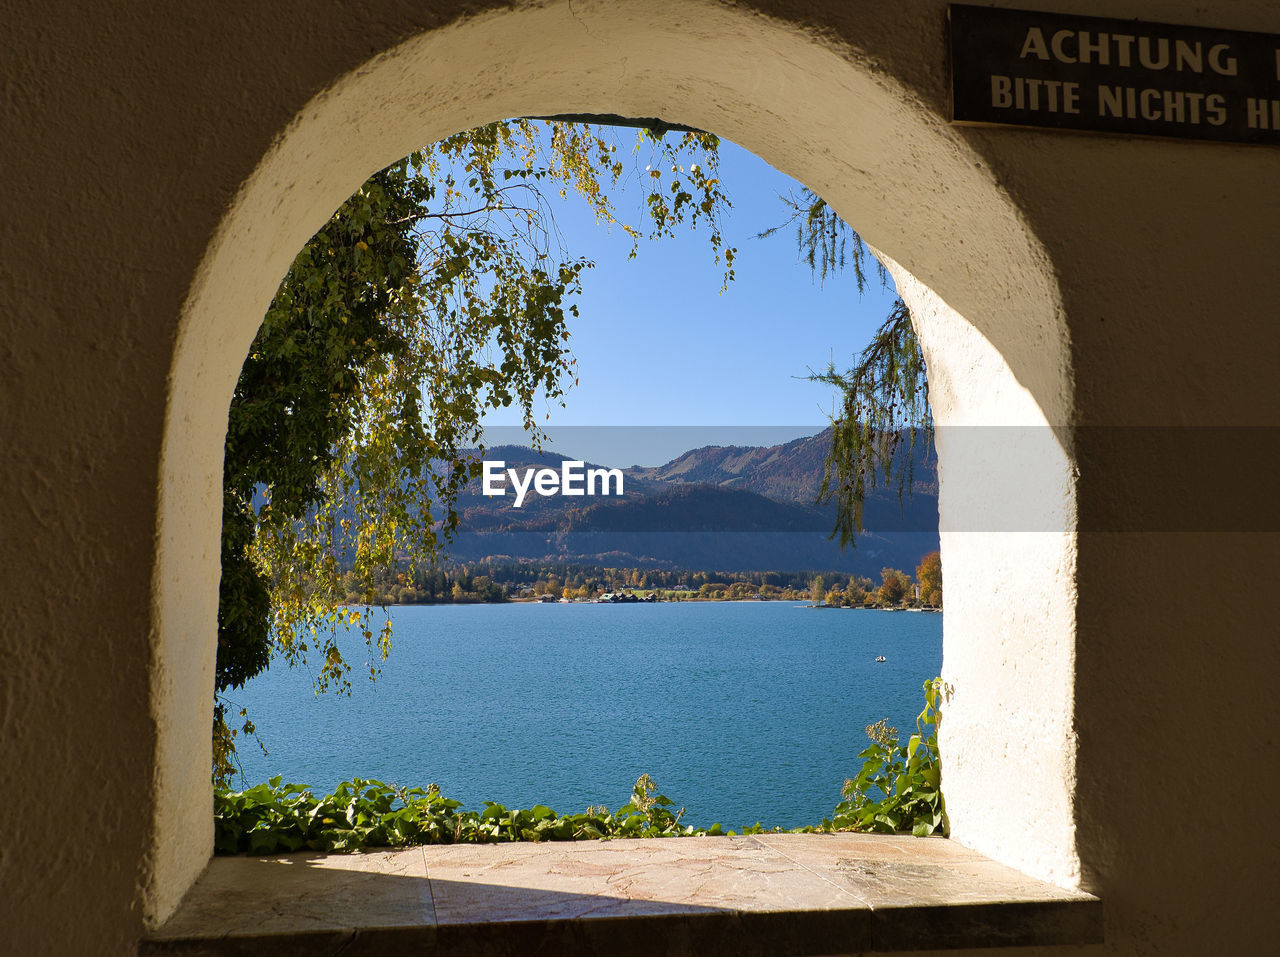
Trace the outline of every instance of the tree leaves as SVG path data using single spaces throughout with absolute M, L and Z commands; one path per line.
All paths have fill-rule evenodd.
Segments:
M 863 507 L 867 493 L 882 485 L 896 485 L 900 502 L 903 494 L 910 494 L 917 440 L 931 448 L 933 421 L 928 402 L 926 367 L 908 307 L 900 298 L 849 369 L 840 372 L 833 362 L 809 379 L 833 386 L 838 392 L 837 410 L 832 419 L 832 443 L 826 462 L 818 501 L 834 501 L 838 510 L 832 536 L 838 535 L 842 546 L 855 545 L 863 529 Z M 759 234 L 761 239 L 793 226 L 799 254 L 819 281 L 847 269 L 852 271 L 860 294 L 870 282 L 869 265 L 874 262 L 876 276 L 883 287 L 889 284 L 888 272 L 857 233 L 816 194 L 806 189 L 799 194 L 781 198 L 790 215 L 786 221 Z
M 654 792 L 657 786 L 647 774 L 636 782 L 631 801 L 614 812 L 604 807 L 590 807 L 582 814 L 561 815 L 543 804 L 524 810 L 486 801 L 481 811 L 464 811 L 459 801 L 445 799 L 435 786 L 407 788 L 358 777 L 339 785 L 332 794 L 316 798 L 305 785 L 281 783 L 281 777 L 242 791 L 214 790 L 215 853 L 263 854 L 302 849 L 349 851 L 365 848 L 427 844 L 486 843 L 692 836 L 724 833 L 718 824 L 707 830 L 679 824 L 684 809 L 673 813 L 671 800 Z
M 560 402 L 575 377 L 567 327 L 591 261 L 566 253 L 545 190 L 575 195 L 604 223 L 617 223 L 634 241 L 670 235 L 681 224 L 707 227 L 714 258 L 730 279 L 733 250 L 724 246 L 718 223 L 728 201 L 718 187 L 716 138 L 695 132 L 668 138 L 640 133 L 635 151 L 673 171 L 650 190 L 638 223 L 624 223 L 610 197 L 627 173 L 621 150 L 601 128 L 515 120 L 463 132 L 417 152 L 371 177 L 301 250 L 272 302 L 243 368 L 230 409 L 224 464 L 223 580 L 220 592 L 217 692 L 239 686 L 277 654 L 291 665 L 305 665 L 313 649 L 322 652 L 311 664 L 317 690 L 350 688 L 351 667 L 331 639 L 336 630 L 353 627 L 363 633 L 373 660 L 384 660 L 390 648 L 390 623 L 376 621 L 371 607 L 344 607 L 353 576 L 369 605 L 376 600 L 376 577 L 406 555 L 430 562 L 457 530 L 456 497 L 479 468 L 461 450 L 479 446 L 481 419 L 487 410 L 518 405 L 535 447 L 540 445 L 539 407 Z M 234 735 L 217 735 L 215 765 L 226 769 Z
M 358 777 L 339 785 L 332 794 L 316 798 L 305 785 L 281 783 L 281 777 L 242 791 L 214 788 L 215 853 L 263 854 L 302 849 L 348 851 L 371 847 L 435 844 L 733 835 L 718 823 L 704 829 L 681 824 L 685 811 L 665 796 L 647 773 L 635 782 L 629 802 L 613 812 L 606 807 L 590 807 L 580 814 L 560 815 L 545 804 L 522 810 L 487 801 L 481 811 L 464 811 L 460 802 L 444 798 L 436 786 L 407 788 Z M 936 736 L 942 692 L 941 678 L 925 682 L 926 704 L 918 719 L 918 731 L 903 749 L 897 742 L 897 731 L 882 721 L 866 729 L 873 743 L 861 753 L 865 762 L 855 778 L 845 782 L 844 799 L 822 824 L 792 829 L 792 833 L 848 830 L 880 833 L 909 832 L 918 837 L 948 833 L 949 825 L 940 788 L 940 764 Z M 767 829 L 758 823 L 738 830 L 743 834 L 763 833 Z
M 837 415 L 832 419 L 832 444 L 825 463 L 818 501 L 834 501 L 838 510 L 832 537 L 839 536 L 842 545 L 854 544 L 863 527 L 863 508 L 867 492 L 881 486 L 896 485 L 899 499 L 911 490 L 917 442 L 931 448 L 934 423 L 928 401 L 925 363 L 907 308 L 900 298 L 852 367 L 841 373 L 833 365 L 809 378 L 835 387 L 839 394 Z
M 845 784 L 843 800 L 836 808 L 831 819 L 823 823 L 829 829 L 889 833 L 908 830 L 918 837 L 950 832 L 941 789 L 941 764 L 937 741 L 937 727 L 941 716 L 942 680 L 937 678 L 924 682 L 926 704 L 917 719 L 918 733 L 910 736 L 905 747 L 899 743 L 896 730 L 882 721 L 866 729 L 873 743 L 861 753 L 864 763 L 856 776 Z

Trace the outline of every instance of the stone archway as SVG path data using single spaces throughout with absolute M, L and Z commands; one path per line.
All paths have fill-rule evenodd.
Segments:
M 977 152 L 907 85 L 856 48 L 835 46 L 792 26 L 720 4 L 667 1 L 643 4 L 553 5 L 477 16 L 415 36 L 338 79 L 303 109 L 246 181 L 205 257 L 182 316 L 166 411 L 153 622 L 152 711 L 159 737 L 148 920 L 166 918 L 209 857 L 208 752 L 218 575 L 221 457 L 227 408 L 240 366 L 265 308 L 298 248 L 368 174 L 425 142 L 507 115 L 605 112 L 662 118 L 716 131 L 817 190 L 893 262 L 898 285 L 918 316 L 933 378 L 935 415 L 943 431 L 940 502 L 949 589 L 944 678 L 955 687 L 943 732 L 954 837 L 1003 862 L 1066 885 L 1080 879 L 1073 830 L 1074 496 L 1069 455 L 1045 426 L 1066 425 L 1072 401 L 1070 357 L 1053 269 L 1016 206 Z M 1025 426 L 1017 457 L 992 463 L 967 442 L 946 443 L 945 429 L 973 426 Z M 1015 488 L 1036 534 L 994 522 L 991 513 Z M 1017 716 L 1036 708 L 1037 735 L 1015 734 Z M 984 800 L 992 787 L 1010 796 L 997 819 Z M 1021 754 L 1003 751 L 1010 740 L 1020 742 Z

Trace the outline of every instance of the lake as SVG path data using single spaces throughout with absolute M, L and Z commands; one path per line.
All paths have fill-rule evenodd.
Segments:
M 235 786 L 263 781 L 276 774 L 326 792 L 341 780 L 362 776 L 405 785 L 439 784 L 444 794 L 478 810 L 486 799 L 524 808 L 541 802 L 564 814 L 603 804 L 615 810 L 627 801 L 636 778 L 647 771 L 677 806 L 687 806 L 686 823 L 734 828 L 755 822 L 786 827 L 819 822 L 839 801 L 842 782 L 860 766 L 856 755 L 867 745 L 864 727 L 884 717 L 908 735 L 923 704 L 922 683 L 941 672 L 942 615 L 926 613 L 815 609 L 788 602 L 703 602 L 644 604 L 524 604 L 401 606 L 389 609 L 395 629 L 392 652 L 376 684 L 360 677 L 358 664 L 369 657 L 360 638 L 343 642 L 344 653 L 357 668 L 352 696 L 313 695 L 309 674 L 279 664 L 227 697 L 250 712 L 269 757 L 250 740 L 239 743 L 245 775 Z

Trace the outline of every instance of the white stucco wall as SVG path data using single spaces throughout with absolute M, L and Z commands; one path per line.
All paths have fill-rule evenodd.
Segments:
M 1249 793 L 1274 792 L 1280 763 L 1268 705 L 1280 654 L 1266 602 L 1222 599 L 1217 579 L 1248 580 L 1278 557 L 1265 460 L 1250 457 L 1230 481 L 1259 500 L 1260 527 L 1118 531 L 1129 488 L 1179 473 L 1181 465 L 1045 426 L 1276 426 L 1280 415 L 1267 372 L 1280 362 L 1272 258 L 1280 236 L 1273 149 L 952 127 L 946 123 L 945 5 L 929 0 L 892 4 L 601 0 L 566 2 L 402 5 L 374 0 L 356 9 L 273 3 L 233 17 L 204 4 L 108 9 L 15 8 L 4 12 L 0 160 L 10 186 L 0 200 L 0 296 L 12 307 L 0 425 L 10 453 L 0 464 L 7 513 L 0 565 L 13 597 L 0 674 L 0 747 L 12 780 L 37 781 L 9 802 L 0 878 L 20 917 L 5 930 L 20 950 L 129 950 L 144 926 L 170 911 L 209 853 L 207 754 L 217 576 L 220 450 L 233 379 L 272 291 L 303 241 L 368 173 L 427 140 L 504 115 L 574 111 L 654 115 L 720 132 L 816 189 L 888 257 L 921 321 L 941 433 L 943 542 L 948 584 L 944 675 L 954 688 L 943 729 L 945 784 L 958 840 L 1061 884 L 1083 883 L 1106 899 L 1108 954 L 1243 951 L 1264 937 L 1277 838 L 1265 829 L 1243 841 L 1249 803 L 1205 814 L 1206 780 L 1186 771 L 1188 755 L 1212 754 L 1219 767 L 1249 768 Z M 1280 11 L 1268 2 L 1104 4 L 1090 0 L 1073 11 L 1280 32 Z M 982 426 L 1025 427 L 997 462 L 964 436 Z M 1207 513 L 1217 488 L 1188 486 L 1189 509 Z M 1016 503 L 1033 528 L 1001 526 Z
M 939 733 L 952 838 L 1031 874 L 1066 887 L 1080 887 L 1081 874 L 1075 830 L 1076 758 L 1073 700 L 1075 673 L 1075 487 L 1068 432 L 1045 418 L 1034 397 L 1016 381 L 1002 357 L 972 325 L 893 260 L 886 261 L 900 294 L 911 309 L 928 367 L 939 464 L 940 539 L 947 589 L 943 677 L 948 696 Z
M 238 197 L 202 270 L 183 325 L 173 377 L 165 486 L 194 494 L 166 496 L 161 514 L 160 635 L 181 663 L 165 670 L 189 681 L 165 685 L 157 710 L 167 752 L 185 760 L 162 760 L 164 827 L 157 832 L 157 914 L 173 906 L 162 889 L 181 886 L 208 854 L 191 837 L 209 829 L 202 801 L 205 765 L 189 757 L 210 719 L 206 708 L 192 709 L 211 673 L 210 609 L 216 607 L 218 467 L 227 405 L 245 350 L 295 249 L 367 175 L 422 143 L 500 116 L 568 111 L 656 115 L 722 133 L 815 187 L 871 240 L 882 243 L 967 307 L 1019 365 L 1018 374 L 970 323 L 929 297 L 930 365 L 939 379 L 933 400 L 940 425 L 1047 423 L 1030 388 L 1045 392 L 1057 425 L 1066 422 L 1070 364 L 1061 314 L 1043 254 L 1008 197 L 961 137 L 888 77 L 875 75 L 854 50 L 815 40 L 795 30 L 709 5 L 596 6 L 577 13 L 556 6 L 476 20 L 413 39 L 341 80 L 304 109 Z M 1023 535 L 947 540 L 949 589 L 957 598 L 946 636 L 950 679 L 948 784 L 955 838 L 1040 876 L 1072 884 L 1079 873 L 1071 825 L 1071 540 L 1029 549 Z M 1011 495 L 989 498 L 993 475 L 1015 499 L 1026 494 L 1026 467 L 1010 458 L 960 463 L 944 444 L 943 511 L 967 509 L 954 523 L 987 527 L 982 511 L 1007 510 Z M 1008 733 L 1017 715 L 1034 716 L 1047 732 L 1034 738 Z M 994 786 L 1009 794 L 999 820 L 987 813 L 985 793 Z M 994 654 L 1004 659 L 995 696 L 988 665 Z M 1036 611 L 1002 598 L 1016 584 Z M 931 296 L 920 283 L 910 283 L 912 300 Z M 955 236 L 966 237 L 965 255 L 955 254 Z M 1054 446 L 1054 469 L 1070 468 Z M 209 544 L 198 552 L 189 548 L 193 535 Z M 205 655 L 196 668 L 185 663 L 197 650 Z M 192 473 L 208 476 L 201 487 L 190 487 Z M 1038 447 L 1025 457 L 1039 465 Z

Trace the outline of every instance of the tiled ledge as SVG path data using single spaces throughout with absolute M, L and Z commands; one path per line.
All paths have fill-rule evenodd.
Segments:
M 772 834 L 759 836 L 430 847 L 346 855 L 309 852 L 261 858 L 215 858 L 169 923 L 141 945 L 143 955 L 337 954 L 352 955 L 488 955 L 821 954 L 1099 942 L 1102 934 L 1101 901 L 1024 877 L 948 840 L 891 836 Z

